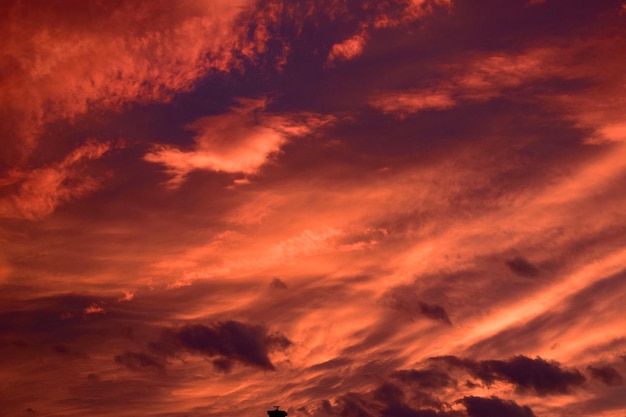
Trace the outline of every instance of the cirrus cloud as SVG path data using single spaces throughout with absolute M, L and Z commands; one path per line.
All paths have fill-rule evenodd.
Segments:
M 111 143 L 99 142 L 92 139 L 69 154 L 61 162 L 37 168 L 30 171 L 24 171 L 16 170 L 10 171 L 8 177 L 0 181 L 0 187 L 13 188 L 17 190 L 0 200 L 0 217 L 33 220 L 39 219 L 50 214 L 61 204 L 85 196 L 99 188 L 99 180 L 85 174 L 85 162 L 100 158 L 108 152 L 112 147 Z

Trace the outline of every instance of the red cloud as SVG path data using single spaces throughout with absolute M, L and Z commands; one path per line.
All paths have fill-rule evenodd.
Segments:
M 202 118 L 187 127 L 197 132 L 194 139 L 196 144 L 192 150 L 184 150 L 164 145 L 157 145 L 144 157 L 148 161 L 164 165 L 172 178 L 167 182 L 171 186 L 178 186 L 190 172 L 196 170 L 204 170 L 233 173 L 256 174 L 259 168 L 270 160 L 271 156 L 279 152 L 282 146 L 292 138 L 310 134 L 322 126 L 332 121 L 332 117 L 311 113 L 289 114 L 282 115 L 263 112 L 266 100 L 240 100 L 240 105 L 231 109 L 230 113 Z
M 173 93 L 191 88 L 195 80 L 212 69 L 226 69 L 233 63 L 231 52 L 239 43 L 239 32 L 229 29 L 247 0 L 224 0 L 207 2 L 192 0 L 178 2 L 159 0 L 152 2 L 132 1 L 114 5 L 73 2 L 62 9 L 46 2 L 15 2 L 11 5 L 4 5 L 8 11 L 0 21 L 0 36 L 3 40 L 0 89 L 0 108 L 9 115 L 10 125 L 3 127 L 18 138 L 2 151 L 2 157 L 14 160 L 16 154 L 27 155 L 33 148 L 44 124 L 59 119 L 71 119 L 93 107 L 118 109 L 128 102 L 166 100 Z
M 6 179 L 0 185 L 16 187 L 16 192 L 0 200 L 0 217 L 36 220 L 52 213 L 61 203 L 79 198 L 97 189 L 100 184 L 97 180 L 84 174 L 81 162 L 100 158 L 111 149 L 111 145 L 107 143 L 101 143 L 91 140 L 68 155 L 62 162 L 28 171 L 12 171 Z
M 450 74 L 445 81 L 440 82 L 435 88 L 417 89 L 399 92 L 395 91 L 379 93 L 370 100 L 370 105 L 386 113 L 391 113 L 401 117 L 427 109 L 447 109 L 455 106 L 460 102 L 489 100 L 502 94 L 505 90 L 518 87 L 525 83 L 557 74 L 563 74 L 562 68 L 554 63 L 563 54 L 562 50 L 536 49 L 517 55 L 501 53 L 482 57 L 474 57 L 462 65 L 452 65 L 442 70 Z
M 447 109 L 455 106 L 456 102 L 450 93 L 446 90 L 429 92 L 427 91 L 411 90 L 406 92 L 392 92 L 379 94 L 370 101 L 370 105 L 381 110 L 385 113 L 389 113 L 397 115 L 400 117 L 423 110 L 432 109 Z
M 333 46 L 328 56 L 328 62 L 332 62 L 338 60 L 350 60 L 361 54 L 365 45 L 366 39 L 366 35 L 363 33 L 359 33 L 341 42 L 334 45 Z

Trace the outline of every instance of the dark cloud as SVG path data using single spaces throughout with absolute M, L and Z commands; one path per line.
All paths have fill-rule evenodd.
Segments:
M 286 289 L 288 288 L 285 282 L 284 282 L 278 278 L 274 278 L 270 284 L 270 287 L 276 289 Z
M 419 302 L 419 307 L 422 314 L 427 317 L 431 319 L 443 322 L 449 325 L 452 324 L 445 309 L 442 306 L 434 304 L 427 304 L 423 302 Z
M 445 308 L 438 304 L 428 303 L 417 299 L 412 289 L 404 287 L 398 287 L 387 295 L 386 302 L 391 308 L 409 315 L 412 319 L 420 316 L 428 318 L 432 320 L 439 321 L 450 325 L 452 324 L 446 311 Z
M 464 397 L 461 401 L 466 408 L 469 417 L 535 417 L 535 415 L 528 406 L 521 406 L 513 401 L 500 399 L 496 397 L 486 398 L 470 396 L 468 397 Z
M 227 373 L 231 371 L 234 365 L 232 360 L 225 358 L 219 358 L 213 360 L 212 363 L 215 369 L 224 373 Z
M 387 404 L 392 403 L 396 403 L 404 400 L 404 392 L 400 388 L 393 384 L 389 383 L 384 383 L 377 388 L 374 392 L 374 398 L 377 400 Z
M 188 325 L 177 329 L 166 329 L 159 341 L 150 344 L 152 351 L 167 355 L 175 355 L 181 350 L 194 354 L 198 354 L 213 358 L 213 364 L 218 369 L 227 373 L 232 367 L 232 363 L 236 361 L 247 365 L 269 370 L 275 369 L 269 358 L 269 352 L 277 350 L 284 350 L 293 343 L 280 333 L 268 333 L 267 329 L 258 325 L 250 325 L 235 321 L 218 322 L 211 326 L 199 324 Z
M 511 271 L 520 276 L 532 278 L 538 276 L 540 272 L 536 266 L 526 259 L 522 257 L 516 257 L 506 261 L 505 263 Z
M 0 312 L 0 331 L 8 343 L 0 344 L 0 350 L 11 351 L 16 355 L 46 357 L 51 354 L 59 360 L 88 359 L 94 352 L 106 350 L 108 345 L 119 336 L 120 319 L 125 320 L 130 316 L 115 310 L 117 302 L 115 298 L 72 294 L 58 294 L 60 295 L 24 300 L 19 308 L 9 309 Z M 92 313 L 99 305 L 103 312 Z
M 599 366 L 593 366 L 591 365 L 586 368 L 590 373 L 592 377 L 601 381 L 607 385 L 620 385 L 623 383 L 623 379 L 620 373 L 613 367 L 609 365 Z
M 114 300 L 97 298 L 91 296 L 72 294 L 62 294 L 54 296 L 34 299 L 23 301 L 19 309 L 11 310 L 6 310 L 0 313 L 0 331 L 7 333 L 25 333 L 43 335 L 50 335 L 52 339 L 60 340 L 73 337 L 78 328 L 87 328 L 85 331 L 93 331 L 90 326 L 85 326 L 85 323 L 94 324 L 85 320 L 87 318 L 103 317 L 99 314 L 88 317 L 87 312 L 90 306 L 110 303 Z
M 70 346 L 65 344 L 56 344 L 52 346 L 52 350 L 56 353 L 63 356 L 74 357 L 78 357 L 82 356 L 81 354 Z
M 165 368 L 165 363 L 163 359 L 141 352 L 130 352 L 128 351 L 114 357 L 115 362 L 121 365 L 125 366 L 129 369 L 137 371 L 138 370 L 152 370 L 163 371 Z
M 433 399 L 432 397 L 428 396 L 428 405 L 437 408 L 415 408 L 415 401 L 412 405 L 406 404 L 404 392 L 398 387 L 389 383 L 384 383 L 374 393 L 374 398 L 385 405 L 380 412 L 380 415 L 384 417 L 432 417 L 448 415 L 437 410 L 441 408 L 442 403 Z M 418 406 L 422 406 L 424 398 L 420 398 Z
M 571 387 L 583 385 L 585 378 L 578 370 L 564 370 L 558 362 L 552 361 L 547 361 L 541 358 L 532 359 L 519 355 L 507 361 L 485 361 L 484 364 L 496 374 L 523 389 L 534 389 L 537 393 L 541 395 L 565 393 L 569 392 Z
M 343 417 L 373 417 L 372 411 L 375 410 L 369 410 L 370 406 L 363 400 L 359 394 L 355 393 L 347 393 L 337 399 L 338 406 L 340 410 L 340 415 Z
M 333 411 L 332 406 L 329 400 L 325 399 L 321 401 L 321 407 L 324 412 L 328 414 L 333 414 Z
M 337 399 L 339 414 L 343 417 L 366 417 L 370 416 L 393 417 L 447 417 L 460 416 L 460 413 L 443 411 L 441 402 L 433 401 L 433 408 L 425 408 L 409 403 L 405 397 L 407 397 L 401 388 L 391 383 L 383 383 L 377 387 L 374 391 L 366 394 L 353 392 L 342 396 Z
M 455 367 L 465 368 L 471 375 L 489 385 L 499 380 L 514 384 L 519 390 L 526 391 L 531 389 L 540 395 L 562 394 L 569 393 L 573 387 L 581 386 L 586 380 L 583 374 L 576 370 L 564 370 L 559 363 L 554 361 L 547 361 L 539 357 L 533 359 L 520 355 L 507 360 L 496 360 L 476 361 L 450 356 L 435 358 Z
M 424 370 L 399 370 L 392 373 L 391 377 L 399 380 L 408 385 L 424 388 L 432 389 L 445 387 L 453 385 L 454 380 L 446 373 L 436 369 L 426 369 Z

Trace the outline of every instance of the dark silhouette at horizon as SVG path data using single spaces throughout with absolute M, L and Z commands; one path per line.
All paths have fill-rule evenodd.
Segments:
M 275 408 L 275 410 L 268 410 L 267 413 L 269 417 L 287 417 L 288 413 L 287 412 L 283 410 L 279 410 L 279 407 L 281 406 L 274 406 Z

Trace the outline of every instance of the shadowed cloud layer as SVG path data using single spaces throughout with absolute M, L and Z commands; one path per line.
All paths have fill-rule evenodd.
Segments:
M 462 401 L 465 406 L 466 406 L 469 417 L 489 417 L 504 416 L 504 415 L 512 417 L 534 417 L 535 415 L 529 407 L 525 406 L 520 406 L 512 401 L 504 401 L 496 397 L 484 398 L 469 396 L 471 397 L 465 397 Z
M 567 393 L 574 387 L 581 386 L 585 381 L 585 377 L 577 370 L 568 370 L 562 369 L 559 363 L 552 361 L 547 361 L 541 358 L 532 359 L 524 356 L 517 356 L 505 361 L 497 360 L 480 361 L 476 362 L 468 359 L 461 359 L 454 357 L 448 357 L 434 358 L 454 366 L 464 368 L 474 377 L 479 379 L 488 385 L 500 380 L 514 384 L 519 390 L 534 390 L 538 395 L 561 394 Z
M 198 324 L 186 326 L 174 331 L 166 330 L 160 341 L 152 344 L 153 350 L 159 351 L 163 350 L 168 354 L 171 350 L 184 349 L 189 352 L 218 358 L 213 361 L 214 365 L 222 370 L 229 370 L 232 366 L 231 361 L 237 361 L 264 369 L 273 370 L 275 366 L 269 361 L 268 353 L 273 350 L 287 348 L 291 343 L 287 338 L 279 334 L 268 334 L 262 326 L 251 326 L 234 321 L 228 321 L 211 327 Z
M 286 0 L 6 1 L 0 8 L 0 322 L 0 409 L 4 415 L 158 417 L 260 416 L 277 404 L 294 417 L 584 417 L 622 417 L 626 404 L 626 303 L 626 130 L 623 119 L 626 108 L 626 14 L 623 0 L 592 1 L 546 0 Z
M 153 369 L 164 371 L 168 357 L 179 357 L 180 351 L 212 358 L 212 362 L 216 369 L 228 373 L 236 362 L 266 370 L 275 370 L 268 356 L 271 351 L 284 350 L 292 344 L 287 338 L 280 334 L 270 334 L 261 326 L 247 325 L 234 320 L 209 326 L 199 324 L 187 325 L 179 329 L 164 329 L 159 339 L 148 344 L 150 352 L 126 352 L 114 357 L 116 363 L 123 365 L 132 370 Z

